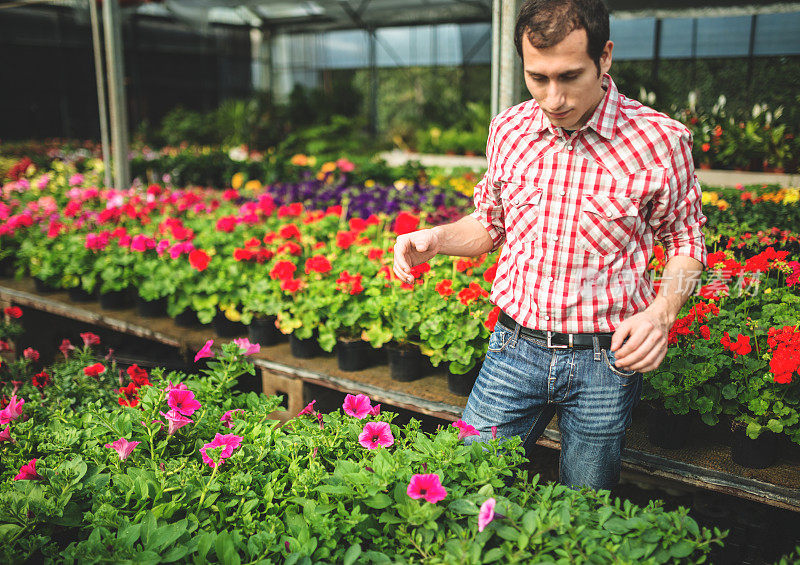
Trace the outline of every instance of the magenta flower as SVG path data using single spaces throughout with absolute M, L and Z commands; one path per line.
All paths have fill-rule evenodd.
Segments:
M 233 428 L 234 426 L 232 419 L 233 414 L 237 412 L 244 412 L 244 409 L 231 409 L 233 410 L 226 411 L 220 419 L 220 421 L 224 423 L 229 428 Z
M 0 425 L 8 424 L 19 417 L 22 412 L 22 407 L 25 403 L 25 399 L 19 399 L 13 394 L 7 406 L 2 410 L 0 410 Z
M 363 394 L 359 394 L 355 396 L 347 394 L 343 404 L 343 409 L 345 413 L 358 419 L 362 419 L 371 413 L 372 409 L 369 397 Z
M 168 405 L 171 409 L 176 411 L 185 416 L 189 416 L 202 406 L 195 398 L 193 392 L 189 390 L 183 390 L 173 389 L 168 394 Z
M 323 416 L 321 413 L 317 413 L 316 416 L 317 417 L 319 426 L 321 430 L 324 429 L 324 425 Z
M 166 418 L 168 422 L 168 429 L 167 433 L 169 437 L 174 434 L 177 430 L 186 425 L 194 421 L 188 418 L 187 418 L 177 410 L 173 409 L 167 413 L 161 412 L 159 413 Z
M 391 432 L 390 425 L 385 422 L 367 422 L 359 436 L 359 443 L 364 447 L 371 450 L 381 446 L 388 447 L 394 443 L 394 438 Z
M 117 451 L 120 460 L 124 460 L 128 458 L 134 449 L 140 442 L 136 441 L 130 442 L 123 438 L 121 438 L 116 441 L 112 443 L 105 444 L 104 447 L 113 449 Z
M 414 499 L 424 498 L 427 502 L 436 503 L 442 500 L 447 496 L 447 492 L 441 484 L 438 474 L 417 474 L 413 475 L 407 489 L 408 496 Z
M 28 360 L 35 361 L 39 361 L 40 355 L 38 351 L 28 346 L 23 352 L 23 357 Z
M 497 501 L 493 498 L 489 498 L 480 507 L 478 518 L 478 529 L 481 533 L 485 528 L 494 518 L 495 514 L 494 510 Z
M 0 432 L 0 443 L 6 442 L 10 442 L 12 443 L 15 441 L 11 438 L 10 431 L 10 424 L 5 426 L 7 427 L 1 431 Z
M 204 445 L 200 450 L 204 462 L 213 468 L 216 467 L 214 460 L 207 455 L 207 450 L 221 447 L 223 448 L 219 456 L 219 464 L 232 455 L 234 450 L 239 447 L 243 439 L 241 436 L 237 436 L 233 434 L 229 434 L 225 435 L 217 433 L 213 441 Z
M 451 424 L 454 427 L 458 428 L 459 432 L 458 439 L 462 440 L 466 437 L 474 435 L 479 435 L 479 432 L 472 426 L 466 423 L 461 420 L 459 420 Z
M 497 426 L 492 426 L 491 429 L 492 439 L 496 439 L 497 437 Z
M 372 416 L 380 416 L 381 404 L 376 404 L 376 405 L 372 407 L 370 414 Z
M 261 348 L 260 344 L 256 343 L 256 344 L 251 343 L 248 338 L 239 338 L 232 341 L 239 347 L 243 354 L 247 356 L 252 355 L 259 352 Z
M 205 344 L 198 352 L 193 360 L 196 362 L 202 358 L 211 357 L 215 356 L 211 350 L 211 346 L 213 345 L 213 339 L 209 339 Z
M 314 405 L 316 401 L 317 400 L 312 400 L 309 404 L 298 413 L 298 416 L 307 415 L 313 415 L 314 413 Z
M 20 468 L 19 473 L 15 476 L 13 480 L 39 480 L 43 478 L 37 473 L 35 465 L 37 460 L 38 459 L 34 458 Z
M 171 381 L 168 381 L 168 388 L 163 391 L 168 393 L 173 390 L 188 390 L 188 389 L 187 385 L 183 383 L 179 383 L 175 385 L 172 384 Z

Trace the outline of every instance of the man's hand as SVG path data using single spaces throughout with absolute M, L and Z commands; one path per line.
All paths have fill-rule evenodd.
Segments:
M 411 272 L 412 268 L 428 261 L 440 251 L 441 243 L 437 229 L 426 229 L 398 236 L 397 240 L 394 246 L 394 263 L 393 268 L 394 272 L 399 279 L 407 283 L 413 283 L 414 278 Z
M 614 333 L 612 339 L 611 350 L 615 352 L 615 366 L 621 369 L 643 373 L 654 370 L 658 367 L 666 355 L 669 326 L 666 315 L 655 304 L 642 312 L 624 320 Z M 627 342 L 623 343 L 627 337 Z

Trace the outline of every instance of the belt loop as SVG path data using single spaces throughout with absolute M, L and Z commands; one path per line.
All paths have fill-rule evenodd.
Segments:
M 601 362 L 601 355 L 599 343 L 599 339 L 597 335 L 592 335 L 592 340 L 594 356 L 594 362 Z
M 522 327 L 519 323 L 515 323 L 514 330 L 511 340 L 511 347 L 514 348 L 516 347 L 518 339 L 520 334 L 521 328 Z

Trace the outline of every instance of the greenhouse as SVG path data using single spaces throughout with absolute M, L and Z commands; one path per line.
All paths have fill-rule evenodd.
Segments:
M 0 561 L 4 563 L 447 564 L 512 563 L 627 563 L 800 564 L 800 3 L 768 0 L 308 0 L 9 0 L 0 2 L 0 46 L 6 76 L 0 137 Z

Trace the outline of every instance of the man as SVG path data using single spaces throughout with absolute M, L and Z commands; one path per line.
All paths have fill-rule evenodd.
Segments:
M 668 332 L 706 261 L 699 186 L 694 175 L 690 132 L 679 123 L 620 94 L 608 73 L 612 59 L 608 12 L 600 0 L 527 0 L 520 9 L 514 39 L 524 67 L 525 81 L 533 99 L 506 110 L 492 120 L 487 147 L 488 170 L 474 191 L 475 212 L 457 222 L 400 236 L 395 246 L 394 271 L 402 280 L 411 281 L 410 269 L 438 254 L 476 256 L 503 246 L 490 299 L 503 310 L 489 343 L 487 356 L 462 417 L 480 431 L 479 441 L 489 438 L 494 425 L 501 436 L 519 435 L 529 450 L 557 412 L 561 436 L 560 481 L 567 485 L 610 489 L 619 481 L 621 452 L 632 409 L 640 398 L 642 373 L 656 369 L 666 354 Z M 664 245 L 668 259 L 657 295 L 646 269 L 657 238 Z

